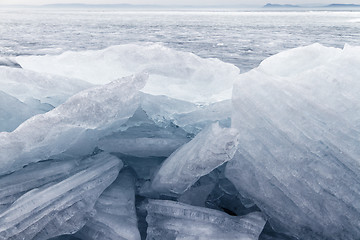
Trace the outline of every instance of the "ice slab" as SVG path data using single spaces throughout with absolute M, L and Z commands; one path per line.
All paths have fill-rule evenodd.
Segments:
M 231 160 L 236 150 L 237 142 L 237 132 L 235 129 L 225 128 L 221 128 L 218 123 L 214 123 L 205 129 L 189 142 L 177 150 L 170 156 L 165 161 L 155 175 L 152 182 L 151 187 L 156 191 L 165 194 L 182 194 L 201 177 L 209 173 L 214 169 L 228 161 Z
M 88 164 L 83 166 L 80 168 L 79 167 L 80 160 L 71 160 L 66 161 L 62 160 L 50 160 L 32 164 L 29 165 L 24 168 L 10 174 L 0 177 L 0 211 L 8 207 L 20 197 L 20 196 L 33 189 L 41 187 L 52 182 L 56 182 L 61 181 L 73 174 L 80 171 L 80 169 L 86 169 Z
M 210 124 L 216 122 L 220 122 L 221 126 L 230 127 L 232 105 L 230 100 L 226 100 L 208 104 L 197 104 L 175 99 L 164 96 L 155 96 L 147 94 L 142 94 L 141 106 L 148 116 L 157 124 L 161 126 L 170 122 L 182 128 L 186 131 L 193 134 L 197 134 L 204 128 Z
M 64 235 L 56 237 L 55 237 L 48 240 L 79 240 L 81 239 L 74 237 L 76 236 L 70 235 Z
M 44 113 L 63 103 L 71 96 L 80 91 L 92 86 L 93 85 L 84 81 L 62 77 L 54 76 L 47 74 L 41 74 L 19 68 L 1 66 L 2 59 L 0 57 L 0 110 L 0 132 L 5 131 L 12 131 L 27 119 L 37 114 Z M 16 64 L 8 60 L 6 66 Z
M 16 98 L 0 90 L 0 132 L 4 132 L 4 131 L 8 132 L 12 131 L 24 121 L 29 118 L 35 115 L 40 113 L 44 113 L 44 111 L 34 108 L 20 101 Z
M 83 90 L 93 86 L 92 84 L 78 79 L 70 78 L 48 74 L 43 74 L 32 71 L 19 68 L 13 68 L 0 66 L 0 90 L 12 96 L 25 103 L 30 104 L 39 101 L 38 105 L 45 104 L 49 104 L 54 107 L 60 105 L 73 95 Z
M 164 95 L 173 98 L 193 102 L 204 102 L 208 103 L 231 99 L 231 94 L 233 82 L 238 76 L 239 72 L 238 68 L 231 64 L 225 63 L 217 59 L 204 59 L 190 53 L 176 51 L 157 44 L 145 44 L 141 45 L 131 44 L 114 46 L 102 50 L 77 52 L 66 52 L 60 55 L 55 56 L 51 55 L 43 56 L 24 56 L 16 57 L 16 61 L 25 69 L 31 70 L 42 73 L 49 73 L 74 78 L 80 79 L 97 84 L 103 84 L 121 77 L 140 72 L 148 72 L 150 77 L 145 87 L 142 91 L 153 95 Z
M 96 215 L 89 219 L 85 226 L 75 235 L 84 240 L 139 240 L 141 239 L 139 231 L 137 227 L 137 218 L 135 208 L 135 179 L 130 169 L 123 169 L 114 183 L 103 192 L 95 204 Z
M 204 176 L 203 176 L 188 189 L 176 199 L 178 200 L 176 201 L 180 202 L 194 206 L 205 207 L 206 205 L 206 201 L 209 195 L 215 187 L 217 183 L 219 176 L 218 172 L 215 170 L 210 173 Z
M 5 57 L 0 57 L 0 66 L 5 66 L 15 68 L 21 68 L 21 66 L 15 61 L 9 58 Z
M 91 153 L 95 147 L 98 139 L 109 134 L 110 132 L 115 131 L 130 118 L 138 107 L 140 102 L 139 91 L 144 85 L 147 78 L 147 74 L 140 74 L 113 81 L 108 84 L 85 90 L 75 95 L 63 104 L 51 111 L 44 114 L 35 116 L 25 122 L 14 131 L 10 133 L 0 133 L 0 174 L 14 171 L 31 162 L 35 162 L 53 157 L 64 158 L 68 158 L 76 156 L 82 156 Z
M 256 69 L 242 75 L 234 85 L 232 126 L 240 131 L 239 148 L 233 160 L 227 164 L 226 174 L 242 195 L 253 200 L 259 208 L 270 217 L 269 221 L 275 231 L 283 232 L 301 239 L 356 239 L 360 234 L 360 171 L 359 128 L 360 92 L 359 47 L 346 46 L 343 50 L 324 47 L 318 44 L 284 52 L 267 59 Z
M 150 200 L 146 207 L 148 214 L 146 218 L 148 223 L 147 240 L 168 240 L 183 239 L 212 240 L 231 240 L 235 239 L 244 240 L 257 240 L 264 226 L 266 221 L 260 212 L 256 212 L 243 216 L 238 217 L 229 215 L 225 213 L 216 210 L 193 206 L 168 200 Z
M 227 179 L 221 176 L 210 194 L 208 194 L 205 204 L 206 207 L 219 210 L 224 211 L 228 214 L 238 216 L 247 214 L 252 212 L 261 210 L 249 199 L 247 199 L 240 195 L 233 184 Z
M 108 152 L 119 153 L 139 157 L 169 156 L 173 152 L 178 148 L 187 142 L 190 141 L 193 136 L 177 126 L 169 122 L 167 123 L 157 124 L 149 118 L 142 108 L 138 108 L 133 115 L 122 127 L 127 129 L 115 132 L 99 140 L 98 145 L 99 148 Z
M 116 178 L 122 166 L 121 161 L 115 157 L 104 153 L 102 153 L 91 158 L 84 160 L 89 167 L 85 169 L 77 168 L 77 172 L 65 179 L 59 182 L 55 181 L 38 188 L 33 189 L 27 192 L 18 199 L 8 208 L 4 211 L 0 213 L 0 239 L 8 240 L 13 239 L 29 239 L 44 240 L 61 235 L 74 233 L 84 226 L 87 221 L 94 213 L 93 208 L 97 199 L 100 195 Z

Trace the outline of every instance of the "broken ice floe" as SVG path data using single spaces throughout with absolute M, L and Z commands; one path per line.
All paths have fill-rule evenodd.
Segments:
M 116 130 L 131 117 L 139 105 L 139 91 L 144 85 L 147 77 L 146 73 L 134 76 L 120 79 L 105 85 L 92 88 L 81 92 L 73 96 L 65 103 L 51 111 L 44 114 L 35 116 L 25 122 L 13 132 L 9 133 L 0 133 L 0 162 L 2 163 L 0 167 L 0 173 L 4 173 L 16 170 L 29 163 L 47 159 L 58 156 L 67 157 L 81 156 L 91 153 L 96 146 L 96 143 L 99 138 Z
M 216 210 L 198 207 L 193 206 L 177 202 L 165 200 L 149 200 L 149 203 L 145 206 L 148 213 L 146 219 L 149 225 L 147 232 L 147 240 L 187 239 L 216 240 L 231 240 L 236 239 L 257 240 L 260 234 L 266 221 L 260 212 L 256 212 L 240 217 L 230 216 L 225 213 Z
M 32 189 L 20 197 L 8 208 L 0 213 L 0 239 L 28 239 L 45 240 L 59 235 L 75 233 L 83 227 L 88 220 L 94 213 L 93 207 L 99 196 L 116 178 L 122 165 L 121 161 L 115 157 L 105 154 L 101 154 L 89 159 L 84 160 L 84 165 L 89 167 L 83 169 L 81 165 L 75 169 L 71 170 L 75 173 L 64 179 L 57 181 L 54 176 L 53 179 L 40 179 L 31 187 L 42 184 L 50 182 L 40 187 Z M 50 163 L 50 170 L 46 167 L 39 169 L 37 174 L 41 175 L 40 171 L 56 171 Z M 25 186 L 28 183 L 24 182 Z
M 359 132 L 360 120 L 359 47 L 346 46 L 342 49 L 330 48 L 315 44 L 278 54 L 263 61 L 258 68 L 239 76 L 238 70 L 217 60 L 202 59 L 191 54 L 177 52 L 157 45 L 134 46 L 130 45 L 113 47 L 99 51 L 65 53 L 59 56 L 17 57 L 24 69 L 0 66 L 0 87 L 4 119 L 25 119 L 31 115 L 47 111 L 26 121 L 12 133 L 0 133 L 0 235 L 5 239 L 107 239 L 140 239 L 164 239 L 306 239 L 355 240 L 360 234 L 360 206 L 358 200 L 360 196 Z M 33 92 L 21 92 L 22 77 L 35 79 L 25 83 Z M 66 79 L 59 87 L 59 92 L 52 91 L 53 79 Z M 99 80 L 100 86 L 84 85 L 73 77 L 88 81 Z M 149 72 L 126 77 L 112 82 L 123 74 L 132 74 L 139 71 Z M 72 93 L 68 88 L 73 82 L 79 87 Z M 79 59 L 83 60 L 79 66 L 67 64 Z M 41 91 L 50 91 L 50 98 L 40 95 Z M 126 167 L 114 182 L 123 163 Z M 21 113 L 13 113 L 9 104 Z M 235 80 L 232 102 L 230 92 L 233 86 Z M 39 66 L 34 65 L 33 59 L 39 60 Z M 63 105 L 56 105 L 68 99 Z M 29 95 L 32 100 L 25 100 Z
M 232 127 L 239 129 L 239 148 L 233 160 L 227 165 L 226 177 L 232 181 L 241 194 L 253 200 L 261 210 L 268 215 L 270 224 L 278 231 L 287 233 L 302 239 L 356 239 L 360 234 L 360 172 L 359 125 L 360 95 L 359 72 L 360 59 L 356 53 L 360 53 L 360 49 L 348 46 L 342 50 L 315 45 L 287 51 L 271 57 L 263 62 L 259 67 L 241 76 L 234 86 Z
M 232 159 L 237 147 L 237 131 L 234 129 L 222 128 L 216 123 L 211 125 L 198 134 L 195 138 L 188 143 L 184 145 L 171 155 L 161 166 L 159 170 L 155 175 L 152 181 L 151 187 L 157 192 L 165 194 L 181 194 L 187 190 L 191 186 L 202 176 L 206 175 L 219 166 Z
M 92 86 L 92 84 L 80 80 L 57 76 L 53 76 L 48 74 L 42 74 L 23 69 L 6 67 L 0 65 L 0 91 L 1 95 L 0 108 L 0 131 L 12 131 L 21 124 L 21 123 L 34 115 L 44 113 L 51 110 L 55 107 L 66 101 L 70 97 L 76 93 Z
M 129 240 L 140 240 L 140 234 L 137 225 L 137 219 L 135 207 L 135 177 L 129 169 L 123 169 L 114 183 L 104 191 L 98 199 L 95 205 L 96 214 L 88 220 L 86 224 L 76 235 L 76 237 L 86 240 L 109 240 L 113 239 L 122 240 L 120 239 Z
M 233 82 L 237 77 L 239 73 L 239 69 L 232 64 L 224 63 L 217 59 L 207 59 L 201 58 L 191 53 L 180 52 L 157 44 L 146 44 L 142 45 L 130 44 L 125 45 L 113 46 L 103 50 L 76 52 L 66 52 L 57 56 L 45 55 L 47 56 L 20 56 L 15 58 L 24 69 L 79 79 L 92 83 L 99 84 L 107 83 L 115 79 L 141 72 L 148 72 L 150 76 L 149 80 L 142 91 L 149 94 L 156 95 L 162 95 L 181 100 L 192 102 L 205 102 L 207 103 L 230 99 Z

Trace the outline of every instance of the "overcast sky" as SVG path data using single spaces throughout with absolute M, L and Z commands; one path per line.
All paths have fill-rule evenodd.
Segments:
M 183 0 L 179 1 L 171 0 L 112 0 L 51 0 L 0 0 L 0 4 L 15 4 L 38 5 L 46 4 L 63 3 L 75 3 L 98 4 L 120 4 L 122 3 L 137 4 L 176 5 L 233 5 L 263 5 L 269 2 L 276 4 L 282 4 L 286 3 L 295 4 L 302 4 L 317 3 L 321 4 L 342 3 L 347 3 L 360 4 L 360 0 L 303 0 L 293 1 L 295 0 Z

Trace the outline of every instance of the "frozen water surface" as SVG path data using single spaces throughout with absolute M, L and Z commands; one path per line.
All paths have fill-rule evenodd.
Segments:
M 360 233 L 360 147 L 360 71 L 359 26 L 360 12 L 330 12 L 172 11 L 132 11 L 101 9 L 8 9 L 0 8 L 0 239 L 25 240 L 35 239 L 86 240 L 152 239 L 156 240 L 197 239 L 324 240 L 358 240 Z
M 79 50 L 100 49 L 119 44 L 144 42 L 161 43 L 168 47 L 187 52 L 192 52 L 202 57 L 213 57 L 237 65 L 243 72 L 255 67 L 265 58 L 286 49 L 307 45 L 317 42 L 326 46 L 341 47 L 346 43 L 357 45 L 360 37 L 359 24 L 360 12 L 319 12 L 314 11 L 298 12 L 254 12 L 248 11 L 220 12 L 150 11 L 125 11 L 104 9 L 100 10 L 66 9 L 10 9 L 0 9 L 0 55 L 18 55 L 57 54 L 69 50 Z

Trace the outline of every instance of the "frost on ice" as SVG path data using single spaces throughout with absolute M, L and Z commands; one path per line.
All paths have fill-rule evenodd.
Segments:
M 264 60 L 258 68 L 241 75 L 236 67 L 213 59 L 203 59 L 192 54 L 179 52 L 157 45 L 117 45 L 100 51 L 67 52 L 57 56 L 31 56 L 0 59 L 0 129 L 14 132 L 0 132 L 0 239 L 55 239 L 59 240 L 120 239 L 252 239 L 269 240 L 319 239 L 354 240 L 360 235 L 360 162 L 359 135 L 360 111 L 360 47 L 346 46 L 342 49 L 330 48 L 316 44 L 287 51 Z

